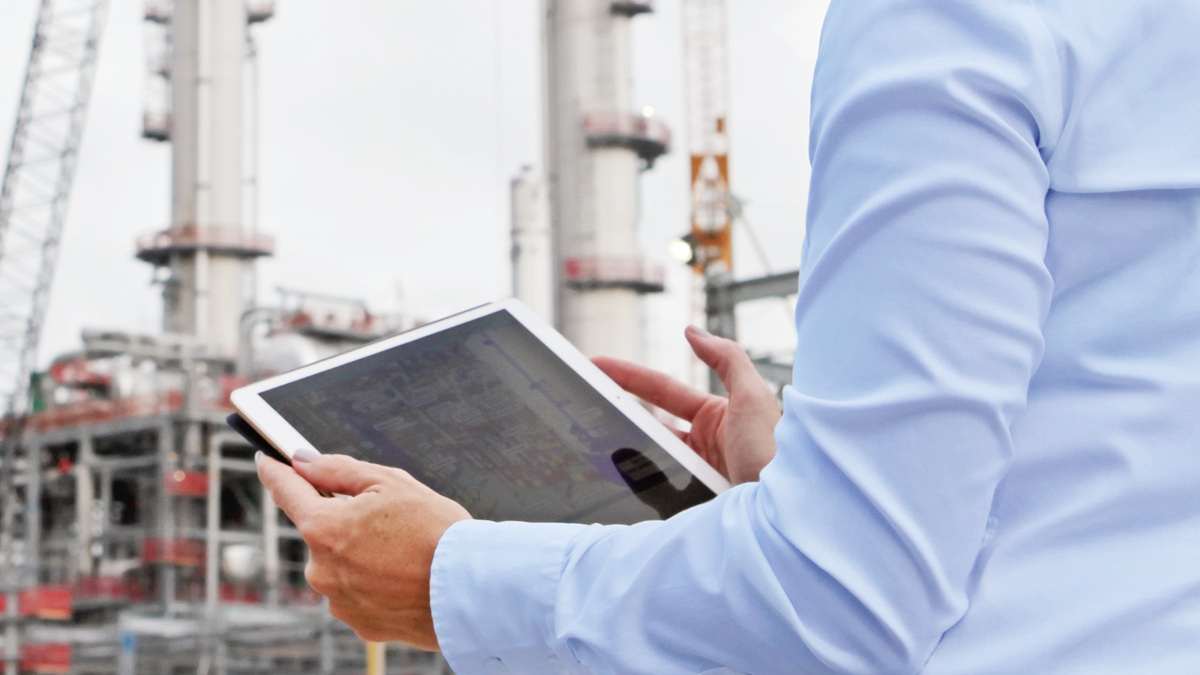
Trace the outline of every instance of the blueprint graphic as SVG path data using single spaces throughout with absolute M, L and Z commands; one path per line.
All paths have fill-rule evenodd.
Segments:
M 344 454 L 403 468 L 434 489 L 462 503 L 475 517 L 497 520 L 564 520 L 580 522 L 634 522 L 659 517 L 662 511 L 645 505 L 630 492 L 635 482 L 623 477 L 614 464 L 614 451 L 637 451 L 660 470 L 669 490 L 678 491 L 688 487 L 692 477 L 659 446 L 622 415 L 511 316 L 501 313 L 404 345 L 357 362 L 265 393 L 264 397 L 321 452 Z M 690 505 L 711 496 L 707 491 L 698 497 L 688 497 Z

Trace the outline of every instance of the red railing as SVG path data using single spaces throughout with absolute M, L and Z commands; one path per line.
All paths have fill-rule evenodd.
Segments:
M 57 675 L 61 674 L 65 675 L 71 671 L 72 646 L 68 643 L 28 643 L 21 645 L 20 662 L 19 670 L 23 673 L 41 673 Z
M 32 617 L 61 620 L 70 619 L 72 614 L 72 592 L 69 586 L 40 586 L 21 590 L 18 594 L 18 615 L 26 617 Z M 3 594 L 0 598 L 0 614 L 7 612 L 7 596 Z
M 99 373 L 93 370 L 93 362 L 85 358 L 76 358 L 68 360 L 56 361 L 50 366 L 49 373 L 51 378 L 55 383 L 67 385 L 87 386 L 108 388 L 112 382 L 112 376 L 105 373 Z
M 179 539 L 150 538 L 142 541 L 142 561 L 149 563 L 158 562 L 186 566 L 199 566 L 205 564 L 206 544 L 202 541 Z
M 137 244 L 139 258 L 154 257 L 172 249 L 193 249 L 200 248 L 223 249 L 247 255 L 271 255 L 274 250 L 274 238 L 268 235 L 243 231 L 237 227 L 217 226 L 183 225 L 153 234 L 140 237 Z
M 57 429 L 104 422 L 118 419 L 149 416 L 162 413 L 178 411 L 183 408 L 183 396 L 181 391 L 171 391 L 158 395 L 126 398 L 122 399 L 96 399 L 54 407 L 30 417 L 30 424 L 39 432 L 45 432 Z
M 251 23 L 263 22 L 273 17 L 275 9 L 275 2 L 272 0 L 249 0 L 246 4 L 247 20 Z
M 583 120 L 583 129 L 589 139 L 595 141 L 628 139 L 656 144 L 662 146 L 664 152 L 669 149 L 672 137 L 669 128 L 658 119 L 635 113 L 603 112 L 584 113 Z
M 169 140 L 172 126 L 172 116 L 168 113 L 154 113 L 146 112 L 143 116 L 143 138 L 154 140 L 163 141 Z
M 661 266 L 636 257 L 592 256 L 579 256 L 566 259 L 564 266 L 565 281 L 571 285 L 587 287 L 631 287 L 642 292 L 650 292 L 661 291 L 664 286 L 664 270 Z
M 206 497 L 208 493 L 209 479 L 206 472 L 177 470 L 164 477 L 164 489 L 167 494 L 179 496 Z
M 146 589 L 142 584 L 120 576 L 98 575 L 80 578 L 76 581 L 73 589 L 74 597 L 80 600 L 122 602 L 134 602 L 144 600 L 146 596 Z
M 171 8 L 171 4 L 162 0 L 148 0 L 144 6 L 144 19 L 156 23 L 165 24 L 170 21 L 172 13 Z

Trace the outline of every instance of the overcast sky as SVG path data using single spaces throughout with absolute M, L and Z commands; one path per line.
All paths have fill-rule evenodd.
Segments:
M 277 253 L 259 264 L 260 302 L 271 303 L 277 286 L 363 298 L 375 309 L 433 318 L 508 294 L 508 181 L 522 164 L 542 165 L 538 0 L 453 0 L 445 2 L 278 0 L 275 19 L 254 28 L 259 43 L 261 83 L 261 228 L 277 237 Z M 106 327 L 153 333 L 161 326 L 161 299 L 149 266 L 132 257 L 136 236 L 164 228 L 169 215 L 169 146 L 140 139 L 144 62 L 141 0 L 112 0 L 42 344 L 42 362 L 77 345 L 81 327 Z M 729 2 L 733 93 L 731 120 L 731 180 L 776 272 L 799 266 L 808 178 L 807 135 L 809 88 L 826 0 Z M 681 368 L 689 272 L 669 259 L 667 245 L 688 228 L 686 147 L 684 141 L 679 0 L 658 0 L 655 13 L 634 19 L 635 102 L 653 107 L 675 134 L 677 146 L 642 177 L 641 239 L 645 255 L 667 264 L 669 292 L 651 299 L 649 358 L 672 373 Z M 0 9 L 0 141 L 8 148 L 38 0 L 9 0 Z M 742 340 L 753 349 L 780 351 L 793 339 L 786 310 L 775 302 L 748 309 Z M 735 239 L 737 276 L 756 276 L 765 270 L 742 234 Z

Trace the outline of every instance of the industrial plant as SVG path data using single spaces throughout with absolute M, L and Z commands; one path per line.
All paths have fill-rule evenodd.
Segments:
M 163 326 L 157 334 L 85 329 L 79 349 L 55 356 L 38 353 L 60 238 L 71 226 L 68 207 L 109 0 L 41 0 L 0 199 L 0 383 L 7 400 L 0 471 L 0 608 L 4 673 L 195 675 L 380 672 L 429 674 L 450 672 L 439 656 L 394 645 L 365 647 L 305 583 L 306 546 L 256 479 L 252 447 L 226 424 L 230 392 L 251 381 L 290 369 L 411 327 L 398 317 L 374 313 L 360 301 L 286 289 L 268 303 L 255 296 L 255 260 L 275 254 L 275 234 L 259 231 L 254 204 L 254 70 L 256 25 L 273 20 L 274 2 L 258 0 L 150 0 L 144 5 L 148 46 L 143 136 L 171 147 L 171 209 L 165 227 L 130 244 L 134 255 L 151 267 L 162 292 Z M 652 1 L 542 0 L 544 169 L 523 168 L 511 182 L 513 290 L 584 352 L 644 361 L 644 296 L 664 290 L 663 268 L 637 250 L 639 178 L 666 152 L 690 153 L 692 224 L 686 243 L 710 329 L 734 337 L 733 305 L 744 300 L 795 293 L 794 273 L 750 282 L 732 280 L 727 122 L 729 92 L 724 0 L 682 0 L 687 122 L 677 131 L 633 104 L 631 23 L 655 9 Z M 763 362 L 762 371 L 782 382 L 787 368 Z

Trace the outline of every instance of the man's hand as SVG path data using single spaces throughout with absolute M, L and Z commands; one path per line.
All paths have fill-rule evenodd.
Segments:
M 402 470 L 371 464 L 340 455 L 320 455 L 306 463 L 303 458 L 317 453 L 303 450 L 294 459 L 294 469 L 261 454 L 257 455 L 258 475 L 276 503 L 294 522 L 312 553 L 304 574 L 312 589 L 329 598 L 331 615 L 352 627 L 361 639 L 372 641 L 400 641 L 425 650 L 438 650 L 430 607 L 429 585 L 431 563 L 440 537 L 451 524 L 471 517 L 459 504 L 435 493 Z M 352 496 L 348 499 L 322 497 L 317 490 Z
M 762 468 L 773 458 L 776 450 L 773 430 L 781 415 L 777 401 L 767 382 L 760 376 L 744 350 L 735 342 L 714 336 L 690 326 L 684 333 L 697 356 L 715 371 L 729 393 L 728 399 L 699 391 L 664 374 L 627 361 L 605 357 L 595 357 L 593 362 L 623 388 L 647 402 L 691 423 L 690 432 L 675 431 L 677 435 L 711 465 L 734 484 L 756 481 Z

